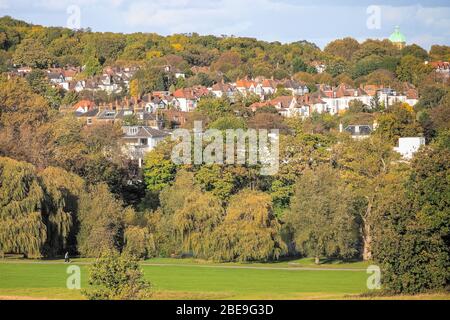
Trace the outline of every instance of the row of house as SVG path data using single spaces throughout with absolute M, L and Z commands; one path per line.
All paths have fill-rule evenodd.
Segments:
M 352 101 L 357 100 L 361 102 L 365 105 L 369 106 L 375 95 L 377 94 L 380 103 L 389 106 L 399 102 L 408 104 L 414 106 L 418 101 L 418 93 L 416 89 L 410 85 L 405 83 L 404 92 L 400 93 L 390 88 L 385 88 L 381 86 L 370 85 L 359 88 L 353 88 L 344 84 L 335 87 L 324 85 L 318 85 L 318 91 L 311 94 L 307 93 L 303 95 L 291 96 L 282 96 L 263 102 L 254 103 L 251 107 L 253 111 L 262 107 L 272 106 L 276 108 L 282 116 L 289 117 L 299 116 L 303 118 L 309 117 L 313 112 L 322 113 L 339 114 L 348 110 Z

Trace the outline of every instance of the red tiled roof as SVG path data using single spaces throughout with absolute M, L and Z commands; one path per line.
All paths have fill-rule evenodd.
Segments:
M 93 101 L 87 100 L 81 100 L 72 107 L 76 110 L 81 107 L 83 108 L 87 108 L 89 110 L 95 107 L 95 103 Z

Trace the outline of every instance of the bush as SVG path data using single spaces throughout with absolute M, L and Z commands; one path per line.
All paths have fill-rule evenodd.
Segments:
M 87 290 L 81 292 L 90 300 L 143 300 L 151 297 L 151 286 L 149 282 L 145 280 L 137 259 L 126 254 L 121 255 L 114 251 L 107 251 L 100 256 L 94 263 L 90 269 L 89 284 L 93 287 Z

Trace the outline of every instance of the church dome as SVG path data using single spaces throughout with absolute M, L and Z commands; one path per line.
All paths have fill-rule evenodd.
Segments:
M 389 40 L 394 43 L 406 43 L 406 39 L 405 35 L 400 32 L 400 28 L 397 26 L 396 25 L 394 33 L 389 37 Z

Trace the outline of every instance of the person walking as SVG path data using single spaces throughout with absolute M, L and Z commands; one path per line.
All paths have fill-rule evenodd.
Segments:
M 70 261 L 69 254 L 67 251 L 65 254 L 65 263 L 69 263 Z

